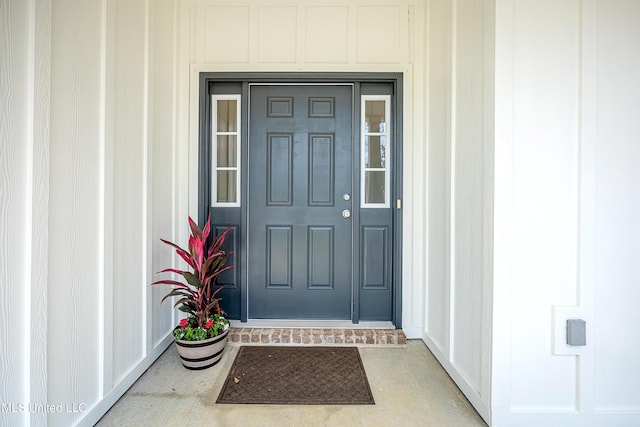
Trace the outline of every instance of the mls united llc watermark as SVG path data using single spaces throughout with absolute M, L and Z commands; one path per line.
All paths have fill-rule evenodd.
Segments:
M 61 403 L 57 404 L 41 403 L 31 403 L 33 402 L 26 403 L 0 402 L 0 409 L 2 413 L 23 413 L 27 412 L 34 413 L 83 413 L 86 411 L 87 407 L 86 403 Z

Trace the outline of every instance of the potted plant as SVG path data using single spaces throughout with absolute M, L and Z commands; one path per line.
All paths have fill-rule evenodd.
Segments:
M 188 271 L 171 268 L 164 269 L 158 273 L 173 273 L 181 275 L 184 281 L 168 279 L 155 281 L 150 285 L 172 285 L 172 289 L 162 300 L 172 297 L 179 297 L 173 306 L 188 314 L 173 330 L 176 345 L 184 366 L 189 369 L 204 369 L 214 365 L 221 359 L 228 335 L 229 323 L 219 305 L 220 298 L 215 297 L 223 287 L 216 285 L 219 275 L 233 266 L 227 265 L 227 259 L 231 252 L 222 250 L 222 246 L 231 226 L 226 229 L 214 239 L 211 245 L 207 250 L 206 243 L 211 230 L 209 217 L 203 230 L 189 217 L 189 223 L 191 231 L 187 251 L 173 243 L 163 239 L 160 240 L 176 249 L 176 253 L 186 262 L 192 271 Z

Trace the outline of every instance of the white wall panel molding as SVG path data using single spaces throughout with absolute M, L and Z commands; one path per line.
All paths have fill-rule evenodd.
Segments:
M 484 7 L 484 80 L 483 85 L 484 113 L 483 182 L 483 188 L 482 261 L 482 267 L 481 336 L 480 381 L 479 392 L 487 413 L 485 420 L 491 425 L 492 365 L 493 352 L 492 348 L 493 328 L 493 288 L 494 278 L 493 265 L 494 243 L 494 193 L 495 183 L 494 178 L 495 156 L 495 67 L 496 32 L 495 28 L 496 18 L 495 1 L 487 1 Z
M 487 70 L 487 57 L 492 58 L 492 51 L 486 49 L 491 42 L 492 32 L 487 26 L 486 18 L 494 12 L 485 2 L 468 2 L 460 0 L 453 5 L 457 8 L 454 18 L 454 69 L 455 77 L 453 95 L 455 110 L 452 114 L 452 214 L 451 221 L 453 225 L 452 274 L 451 311 L 451 349 L 450 360 L 473 385 L 478 390 L 486 387 L 482 380 L 487 371 L 482 371 L 483 359 L 490 358 L 490 321 L 486 324 L 490 307 L 485 304 L 491 289 L 490 273 L 485 271 L 489 266 L 486 260 L 490 256 L 492 249 L 491 238 L 485 230 L 491 224 L 492 200 L 490 196 L 492 189 L 491 174 L 486 168 L 487 163 L 491 164 L 491 159 L 493 140 L 487 129 L 493 128 L 492 121 L 493 99 L 486 95 L 492 91 L 493 83 L 486 77 L 493 75 L 491 69 Z M 484 395 L 488 404 L 488 394 Z
M 203 34 L 204 54 L 204 61 L 208 63 L 245 63 L 249 61 L 250 39 L 254 32 L 254 28 L 250 24 L 250 8 L 246 6 L 206 6 L 204 10 L 204 18 L 207 23 Z
M 191 2 L 181 2 L 182 8 L 180 12 L 178 29 L 180 33 L 177 49 L 177 61 L 176 65 L 177 89 L 176 132 L 174 158 L 174 169 L 176 195 L 175 199 L 174 242 L 179 242 L 179 236 L 188 236 L 188 227 L 183 219 L 197 212 L 197 187 L 193 187 L 198 180 L 190 181 L 189 169 L 193 164 L 189 152 L 194 136 L 191 121 L 197 113 L 193 106 L 193 86 L 198 80 L 193 80 L 193 70 L 191 64 L 195 63 L 197 59 L 198 31 L 201 26 L 197 25 L 197 6 L 191 6 Z
M 42 333 L 32 338 L 28 334 L 16 333 L 16 325 L 41 325 L 43 314 L 36 311 L 40 302 L 36 296 L 32 302 L 31 277 L 39 277 L 46 266 L 37 265 L 31 257 L 37 255 L 42 247 L 33 245 L 33 234 L 42 224 L 39 218 L 33 216 L 34 206 L 40 207 L 46 200 L 46 195 L 40 192 L 42 181 L 33 176 L 34 169 L 42 158 L 34 158 L 33 151 L 48 142 L 34 128 L 34 120 L 42 120 L 42 104 L 36 102 L 34 95 L 39 89 L 40 75 L 36 76 L 41 70 L 35 59 L 36 52 L 43 45 L 36 46 L 36 12 L 32 2 L 4 2 L 0 10 L 0 99 L 0 340 L 4 343 L 0 347 L 0 401 L 3 405 L 0 415 L 0 425 L 29 425 L 30 415 L 20 410 L 20 405 L 28 404 L 31 394 L 31 386 L 35 386 L 34 395 L 39 396 L 46 390 L 44 375 L 30 375 L 31 365 L 40 365 L 43 350 Z
M 140 3 L 120 2 L 116 4 L 114 18 L 118 32 L 114 40 L 113 70 L 115 86 L 113 94 L 114 112 L 114 172 L 113 193 L 118 196 L 114 201 L 114 210 L 126 212 L 126 216 L 114 218 L 114 266 L 114 291 L 113 328 L 115 352 L 113 375 L 116 384 L 151 351 L 167 330 L 171 312 L 165 307 L 160 307 L 157 295 L 162 290 L 149 288 L 154 272 L 167 264 L 154 269 L 156 251 L 165 250 L 159 243 L 159 236 L 171 239 L 172 181 L 171 150 L 174 106 L 169 102 L 157 106 L 157 98 L 166 101 L 165 97 L 156 96 L 157 89 L 169 93 L 170 102 L 173 94 L 172 78 L 174 70 L 173 51 L 175 31 L 157 28 L 156 23 L 161 22 L 171 30 L 174 26 L 175 5 L 168 2 L 145 2 Z M 165 206 L 169 221 L 162 213 L 162 226 L 158 230 L 154 206 Z M 134 336 L 127 332 L 131 323 L 140 325 L 139 336 Z M 163 116 L 162 130 L 166 135 L 158 132 L 156 116 Z M 167 186 L 161 191 L 155 180 L 160 175 Z M 136 250 L 125 255 L 122 249 L 133 246 Z M 157 152 L 156 139 L 163 142 Z M 157 154 L 162 162 L 156 166 Z M 160 82 L 158 75 L 169 80 Z M 158 37 L 166 44 L 158 44 Z
M 458 5 L 457 0 L 451 0 L 450 31 L 451 44 L 450 69 L 451 75 L 448 89 L 451 102 L 447 105 L 449 122 L 447 124 L 447 132 L 448 136 L 447 143 L 447 186 L 446 190 L 447 198 L 447 218 L 448 262 L 448 274 L 445 292 L 446 306 L 445 353 L 450 364 L 454 364 L 456 347 L 455 343 L 456 335 L 456 272 L 456 264 L 457 260 L 456 251 L 458 243 L 456 237 L 457 220 L 456 216 L 457 189 L 456 185 L 457 147 L 458 143 L 457 134 L 458 127 L 457 122 L 458 102 L 457 89 L 458 71 L 457 67 L 458 57 Z
M 428 111 L 429 219 L 428 277 L 423 338 L 429 347 L 485 419 L 490 420 L 491 360 L 491 322 L 493 183 L 491 169 L 493 165 L 493 28 L 493 2 L 429 1 L 427 16 L 429 30 L 427 50 Z
M 189 133 L 187 149 L 185 153 L 188 160 L 188 170 L 186 178 L 188 179 L 189 191 L 188 216 L 194 218 L 198 218 L 198 161 L 199 149 L 198 151 L 199 125 L 198 121 L 199 113 L 199 82 L 201 70 L 196 66 L 191 66 L 191 78 L 189 98 Z M 186 221 L 182 221 L 181 227 L 187 230 Z M 186 232 L 180 236 L 186 236 L 190 233 Z
M 426 73 L 428 96 L 427 100 L 428 122 L 427 134 L 429 143 L 427 156 L 429 160 L 427 181 L 428 185 L 428 257 L 427 262 L 429 275 L 426 281 L 426 302 L 424 331 L 448 356 L 449 348 L 449 338 L 450 305 L 449 301 L 450 277 L 450 224 L 451 215 L 450 211 L 451 189 L 450 178 L 451 150 L 450 143 L 452 100 L 451 94 L 452 76 L 452 16 L 451 3 L 447 1 L 429 1 L 426 27 L 428 34 L 428 61 L 426 67 Z
M 51 68 L 51 0 L 35 1 L 30 4 L 31 16 L 29 28 L 33 44 L 30 50 L 32 70 L 30 74 L 31 86 L 29 95 L 32 115 L 29 119 L 31 130 L 28 145 L 28 156 L 31 166 L 27 168 L 30 183 L 25 191 L 31 197 L 27 213 L 31 223 L 26 234 L 30 239 L 30 250 L 26 257 L 28 264 L 26 271 L 30 272 L 30 285 L 28 303 L 30 310 L 26 310 L 28 318 L 25 324 L 30 333 L 29 362 L 29 395 L 28 402 L 47 402 L 47 346 L 48 326 L 47 321 L 48 309 L 47 305 L 48 291 L 48 258 L 49 169 L 50 90 Z M 46 414 L 41 412 L 28 413 L 30 425 L 46 424 Z
M 428 201 L 427 182 L 428 167 L 425 167 L 428 154 L 428 145 L 425 141 L 428 135 L 422 119 L 425 115 L 426 103 L 424 93 L 427 86 L 423 78 L 425 71 L 425 45 L 424 36 L 426 32 L 423 4 L 419 4 L 411 8 L 408 23 L 403 30 L 407 32 L 412 40 L 407 47 L 412 53 L 406 57 L 414 62 L 408 67 L 411 71 L 404 74 L 405 87 L 404 93 L 403 168 L 403 186 L 404 234 L 409 230 L 415 236 L 424 236 L 416 239 L 403 239 L 403 329 L 409 338 L 421 338 L 425 315 L 423 302 L 425 298 L 426 290 L 423 285 L 426 276 L 428 243 L 427 234 L 427 205 Z
M 101 370 L 98 385 L 102 398 L 114 387 L 114 354 L 113 349 L 114 337 L 113 319 L 114 311 L 114 214 L 114 186 L 111 178 L 114 172 L 115 103 L 113 94 L 115 90 L 115 73 L 114 69 L 116 22 L 115 17 L 115 2 L 110 0 L 102 0 L 101 42 L 101 57 L 100 102 L 101 110 L 100 137 L 100 205 L 99 213 L 100 231 L 100 257 L 99 305 L 101 328 L 100 344 L 99 353 Z
M 153 344 L 153 291 L 148 284 L 152 282 L 153 273 L 152 240 L 153 214 L 153 196 L 152 192 L 153 166 L 153 154 L 154 122 L 152 112 L 153 92 L 151 86 L 154 76 L 154 70 L 149 66 L 153 61 L 151 46 L 152 32 L 155 28 L 153 18 L 155 11 L 155 3 L 151 4 L 150 0 L 145 0 L 144 5 L 144 72 L 143 109 L 142 166 L 143 183 L 141 200 L 143 204 L 142 208 L 141 229 L 142 250 L 141 259 L 143 260 L 142 287 L 144 305 L 142 315 L 145 334 L 143 353 L 144 357 L 149 354 Z
M 306 63 L 327 63 L 344 64 L 348 63 L 349 54 L 352 43 L 347 42 L 350 40 L 349 11 L 349 6 L 309 6 L 305 8 L 304 39 L 304 58 Z M 335 48 L 328 50 L 323 48 L 328 44 Z M 329 20 L 331 23 L 330 32 L 326 24 Z
M 398 2 L 390 1 L 370 1 L 365 4 L 351 0 L 344 0 L 329 4 L 318 2 L 307 2 L 247 1 L 239 3 L 222 0 L 193 0 L 182 3 L 182 17 L 190 16 L 190 64 L 206 65 L 215 64 L 218 71 L 355 71 L 354 67 L 360 66 L 362 71 L 399 71 L 404 71 L 403 64 L 412 62 L 413 46 L 412 33 L 408 29 L 412 9 L 422 6 L 423 0 Z
M 173 253 L 159 239 L 163 238 L 174 241 L 173 227 L 175 204 L 175 188 L 174 159 L 176 99 L 175 92 L 177 27 L 176 18 L 177 3 L 171 0 L 150 3 L 150 64 L 149 117 L 149 193 L 149 222 L 150 226 L 149 239 L 149 272 L 148 281 L 156 280 L 155 272 L 172 265 Z M 172 319 L 173 310 L 170 303 L 160 304 L 167 290 L 160 287 L 151 287 L 149 320 L 150 338 L 149 350 L 155 348 L 164 338 L 166 334 L 175 324 Z
M 505 325 L 494 321 L 494 334 L 509 324 L 517 333 L 501 338 L 508 340 L 511 376 L 519 379 L 510 383 L 507 404 L 510 410 L 522 412 L 539 408 L 547 411 L 566 410 L 575 406 L 575 378 L 576 366 L 574 358 L 553 356 L 551 346 L 551 308 L 552 304 L 566 305 L 575 304 L 577 188 L 577 109 L 579 62 L 578 56 L 579 30 L 576 4 L 563 4 L 549 14 L 551 4 L 531 1 L 513 2 L 511 11 L 513 50 L 504 60 L 512 62 L 513 87 L 508 100 L 496 99 L 496 104 L 504 102 L 504 108 L 511 108 L 513 121 L 509 143 L 512 147 L 508 176 L 502 178 L 512 180 L 513 187 L 508 201 L 513 222 L 512 232 L 505 239 L 510 239 L 512 275 L 508 283 L 496 284 L 496 289 L 509 286 L 510 299 L 500 302 L 509 306 Z M 494 363 L 494 371 L 506 368 Z M 531 368 L 532 364 L 540 367 L 534 372 Z M 501 267 L 507 261 L 500 260 Z M 496 85 L 503 85 L 498 79 Z
M 299 43 L 298 32 L 298 7 L 292 6 L 257 6 L 257 17 L 258 15 L 256 38 L 257 36 L 257 51 L 258 53 L 257 62 L 261 64 L 266 63 L 298 63 L 298 54 L 297 43 Z
M 493 311 L 491 388 L 491 421 L 494 426 L 508 426 L 508 422 L 511 373 L 510 346 L 512 330 L 511 315 L 512 310 L 513 256 L 513 243 L 511 237 L 514 233 L 513 206 L 513 194 L 514 188 L 513 175 L 514 123 L 513 99 L 514 91 L 514 0 L 496 0 L 495 69 L 495 102 L 494 213 L 493 290 Z
M 596 381 L 595 372 L 596 367 L 592 345 L 595 341 L 594 327 L 595 323 L 597 249 L 596 240 L 597 217 L 596 213 L 597 163 L 597 145 L 598 101 L 597 97 L 598 79 L 598 50 L 597 37 L 598 29 L 598 0 L 581 0 L 580 28 L 581 32 L 580 47 L 581 68 L 580 73 L 579 125 L 578 190 L 578 239 L 577 243 L 578 263 L 576 294 L 576 312 L 570 313 L 572 318 L 579 318 L 587 321 L 586 338 L 588 345 L 574 353 L 579 356 L 576 410 L 590 412 L 595 410 Z M 555 327 L 565 326 L 568 315 L 560 322 L 556 319 Z M 566 350 L 566 328 L 560 334 L 565 340 L 561 345 Z
M 51 61 L 51 109 L 49 243 L 48 334 L 47 344 L 48 354 L 48 403 L 90 405 L 100 397 L 98 386 L 100 372 L 98 335 L 95 331 L 99 327 L 98 310 L 100 271 L 98 257 L 100 242 L 93 238 L 87 238 L 87 234 L 99 226 L 98 216 L 100 192 L 100 120 L 101 108 L 97 102 L 100 98 L 100 71 L 101 4 L 69 1 L 52 2 Z M 77 412 L 48 413 L 48 423 L 52 425 L 72 425 L 81 417 Z
M 3 405 L 0 421 L 2 425 L 70 425 L 95 423 L 170 344 L 173 323 L 171 306 L 159 307 L 159 296 L 149 291 L 150 271 L 157 271 L 171 255 L 157 261 L 152 240 L 160 236 L 174 239 L 173 223 L 177 196 L 173 149 L 175 143 L 177 20 L 179 8 L 173 0 L 137 3 L 115 0 L 88 2 L 72 0 L 10 0 L 0 7 L 0 176 L 0 335 L 8 345 L 0 346 L 0 399 Z M 132 275 L 143 305 L 126 311 L 138 317 L 128 322 L 120 315 L 122 295 L 129 295 Z M 132 247 L 130 237 L 143 243 L 134 245 L 139 263 L 114 262 L 114 257 Z M 29 405 L 62 404 L 62 413 L 29 410 Z M 131 363 L 122 363 L 129 349 L 141 349 Z M 168 207 L 164 216 L 154 223 L 156 206 Z M 138 336 L 130 334 L 131 324 L 143 324 Z M 136 229 L 130 233 L 122 224 L 133 224 Z M 16 322 L 25 333 L 15 335 Z M 154 181 L 167 175 L 168 183 Z M 163 140 L 156 151 L 155 139 Z
M 640 145 L 638 137 L 640 130 L 636 107 L 640 104 L 640 53 L 635 42 L 640 39 L 640 2 L 627 0 L 587 1 L 583 6 L 586 15 L 584 20 L 585 30 L 591 33 L 588 43 L 594 42 L 594 56 L 583 55 L 585 65 L 591 68 L 584 70 L 583 78 L 595 80 L 595 86 L 583 98 L 583 114 L 585 120 L 595 116 L 595 124 L 584 131 L 594 131 L 582 144 L 582 208 L 586 210 L 582 220 L 584 262 L 581 266 L 582 305 L 593 310 L 593 365 L 586 367 L 583 373 L 588 381 L 593 381 L 592 400 L 595 413 L 627 413 L 630 421 L 640 425 L 640 402 L 637 385 L 640 380 L 640 367 L 636 361 L 640 348 L 640 341 L 636 332 L 640 325 L 640 311 L 637 306 L 640 299 L 640 273 L 637 267 L 637 255 L 640 251 L 640 199 L 638 195 L 640 176 Z M 585 395 L 585 405 L 590 401 Z M 587 266 L 593 260 L 594 266 Z
M 114 15 L 116 30 L 114 40 L 114 91 L 112 95 L 114 104 L 113 175 L 112 181 L 114 198 L 113 203 L 113 343 L 114 347 L 113 368 L 113 379 L 116 384 L 145 356 L 147 343 L 147 312 L 146 253 L 146 177 L 147 98 L 147 78 L 146 13 L 145 2 L 130 2 L 126 0 L 116 0 L 114 4 Z M 133 324 L 140 326 L 134 332 L 129 326 Z
M 496 99 L 496 201 L 493 378 L 493 421 L 496 426 L 557 425 L 637 425 L 640 421 L 640 406 L 634 397 L 640 372 L 632 356 L 640 350 L 632 332 L 640 322 L 636 302 L 639 297 L 636 264 L 628 254 L 637 254 L 640 235 L 636 226 L 640 208 L 635 196 L 640 176 L 636 166 L 640 159 L 637 138 L 640 128 L 632 111 L 640 100 L 639 81 L 640 57 L 631 41 L 640 37 L 640 6 L 637 2 L 584 0 L 568 4 L 555 3 L 553 16 L 536 1 L 498 1 Z M 586 320 L 586 347 L 566 345 L 566 322 L 570 317 Z M 549 237 L 544 247 L 547 256 L 531 256 L 540 232 Z M 522 295 L 535 286 L 529 278 L 536 277 L 536 298 L 527 300 L 529 308 L 520 303 Z M 531 215 L 525 197 L 534 198 L 538 206 L 546 206 L 546 211 Z M 535 140 L 538 153 L 547 153 L 542 159 L 529 150 Z M 545 28 L 545 34 L 533 37 L 536 28 Z M 545 171 L 531 167 L 535 164 L 544 165 Z M 526 277 L 519 272 L 526 270 L 533 274 Z M 527 241 L 527 248 L 517 240 Z M 537 305 L 543 310 L 529 310 Z
M 172 210 L 168 209 L 169 220 L 154 228 L 154 202 L 172 207 L 172 165 L 173 124 L 176 107 L 170 103 L 174 95 L 175 50 L 174 31 L 169 36 L 168 62 L 157 63 L 153 50 L 157 34 L 167 30 L 154 26 L 157 19 L 175 29 L 176 5 L 171 1 L 134 3 L 117 0 L 104 0 L 98 3 L 68 1 L 54 3 L 52 41 L 51 192 L 49 238 L 48 359 L 48 402 L 81 405 L 86 412 L 47 415 L 50 425 L 94 424 L 171 342 L 172 313 L 170 308 L 153 306 L 160 301 L 148 287 L 154 267 L 154 247 L 151 241 L 159 236 L 172 238 Z M 168 124 L 168 152 L 158 161 L 154 144 L 157 117 Z M 168 165 L 169 186 L 159 189 L 154 183 L 156 161 L 163 167 Z M 159 86 L 169 93 L 169 101 L 157 105 L 155 91 Z M 132 334 L 131 325 L 138 325 L 136 334 Z M 96 230 L 92 238 L 86 238 L 90 230 Z M 74 330 L 70 340 L 65 331 Z
M 408 14 L 406 7 L 386 5 L 367 6 L 357 6 L 357 36 L 356 41 L 357 51 L 355 61 L 359 63 L 401 63 L 405 58 L 402 54 L 406 53 L 402 47 L 401 41 L 406 41 L 409 32 L 401 29 L 406 26 L 406 21 Z

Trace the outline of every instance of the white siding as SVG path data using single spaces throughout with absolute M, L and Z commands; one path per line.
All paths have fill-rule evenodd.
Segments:
M 594 31 L 598 34 L 596 47 L 597 58 L 593 69 L 588 70 L 596 82 L 597 92 L 592 92 L 595 103 L 587 105 L 595 121 L 595 134 L 590 140 L 585 155 L 595 163 L 583 168 L 584 179 L 595 182 L 595 188 L 583 188 L 583 192 L 594 191 L 584 197 L 594 203 L 583 207 L 586 215 L 592 216 L 584 221 L 593 228 L 584 229 L 584 234 L 591 233 L 590 258 L 585 259 L 587 272 L 595 271 L 592 284 L 593 300 L 593 353 L 584 357 L 591 357 L 591 369 L 585 371 L 584 375 L 593 375 L 593 409 L 615 413 L 634 412 L 636 422 L 640 422 L 640 402 L 637 385 L 640 380 L 640 367 L 636 361 L 640 350 L 640 343 L 637 332 L 640 328 L 640 272 L 638 268 L 638 255 L 640 251 L 640 124 L 637 113 L 640 102 L 640 51 L 636 43 L 640 38 L 640 4 L 632 0 L 597 3 L 598 11 Z
M 310 63 L 339 63 L 343 64 L 347 62 L 349 53 L 348 44 L 344 42 L 349 38 L 349 8 L 345 6 L 337 6 L 333 7 L 329 6 L 311 6 L 306 8 L 305 12 L 305 62 Z M 327 21 L 331 21 L 331 32 L 327 31 L 326 24 Z M 325 45 L 330 45 L 334 49 L 326 49 Z
M 0 106 L 0 339 L 3 343 L 0 347 L 0 402 L 11 405 L 0 413 L 2 424 L 19 424 L 28 422 L 27 414 L 18 412 L 17 405 L 28 400 L 30 383 L 24 380 L 33 363 L 30 357 L 32 349 L 42 354 L 42 347 L 38 345 L 33 349 L 28 334 L 22 332 L 24 325 L 47 326 L 41 314 L 32 321 L 30 308 L 27 304 L 31 293 L 29 288 L 31 268 L 41 268 L 29 258 L 37 247 L 32 247 L 32 202 L 30 198 L 37 195 L 25 190 L 35 184 L 32 152 L 36 145 L 33 138 L 34 102 L 33 84 L 34 80 L 33 59 L 35 47 L 32 41 L 34 15 L 26 2 L 13 2 L 0 8 Z M 37 387 L 39 392 L 47 388 L 39 375 Z
M 8 0 L 0 9 L 0 335 L 6 345 L 0 346 L 0 401 L 11 404 L 40 403 L 82 405 L 86 412 L 38 413 L 2 411 L 0 423 L 10 425 L 92 425 L 124 392 L 171 341 L 172 309 L 158 303 L 165 290 L 148 288 L 154 273 L 173 259 L 158 238 L 184 239 L 188 232 L 184 219 L 197 211 L 197 145 L 198 71 L 374 71 L 404 73 L 403 327 L 410 338 L 423 338 L 478 411 L 495 425 L 640 425 L 640 406 L 636 390 L 640 375 L 634 356 L 640 349 L 635 333 L 640 326 L 637 255 L 640 250 L 638 185 L 640 181 L 637 106 L 640 102 L 640 4 L 634 0 L 514 0 L 336 1 L 295 1 L 159 0 L 29 1 Z M 573 348 L 564 345 L 564 323 L 569 316 L 587 319 L 587 347 Z M 14 333 L 17 322 L 26 333 Z
M 113 382 L 117 383 L 125 377 L 130 369 L 145 356 L 148 336 L 146 310 L 149 278 L 147 274 L 148 222 L 147 210 L 148 202 L 148 108 L 148 52 L 147 41 L 148 33 L 147 12 L 144 1 L 117 0 L 114 5 L 113 50 L 111 61 L 113 77 L 112 88 L 107 94 L 107 101 L 112 108 L 112 115 L 106 117 L 114 123 L 108 142 L 108 150 L 114 161 L 109 172 L 113 177 L 107 184 L 107 192 L 112 195 L 110 206 L 106 206 L 112 221 L 106 228 L 114 231 L 111 257 L 113 277 L 112 298 L 109 302 L 112 307 L 113 347 Z M 129 325 L 140 325 L 139 329 L 130 330 Z
M 0 7 L 2 55 L 0 125 L 0 190 L 2 211 L 0 261 L 0 317 L 4 344 L 0 353 L 2 372 L 0 425 L 93 425 L 171 341 L 172 315 L 170 305 L 160 306 L 161 290 L 150 290 L 151 273 L 171 261 L 170 251 L 160 247 L 159 237 L 174 238 L 173 188 L 174 155 L 174 24 L 177 10 L 172 1 L 102 2 L 59 1 L 7 1 Z M 61 404 L 61 412 L 30 411 L 28 405 Z
M 100 103 L 100 42 L 101 9 L 98 3 L 80 5 L 72 1 L 57 2 L 52 9 L 51 121 L 50 167 L 48 325 L 48 401 L 42 403 L 84 403 L 90 405 L 99 400 L 100 360 L 100 267 L 101 241 L 97 234 L 101 224 L 99 220 L 101 212 L 100 189 L 101 136 L 100 132 L 101 110 Z M 48 414 L 50 425 L 71 425 L 80 418 L 80 413 L 66 412 Z
M 637 425 L 640 421 L 640 403 L 636 387 L 640 375 L 635 358 L 640 348 L 635 332 L 640 323 L 637 263 L 633 254 L 638 254 L 638 189 L 640 156 L 636 107 L 640 101 L 640 59 L 634 42 L 640 39 L 640 3 L 633 1 L 582 1 L 563 2 L 523 0 L 497 2 L 496 105 L 496 163 L 494 321 L 492 412 L 494 425 Z M 571 348 L 565 344 L 565 319 L 578 317 L 587 320 L 587 346 Z
M 491 268 L 492 182 L 492 104 L 493 10 L 491 2 L 463 1 L 431 1 L 427 10 L 428 100 L 428 225 L 428 279 L 426 289 L 426 312 L 423 338 L 434 354 L 485 419 L 489 419 L 490 405 Z
M 150 87 L 148 97 L 149 106 L 147 146 L 148 154 L 148 173 L 151 177 L 148 183 L 147 196 L 151 198 L 147 213 L 147 218 L 150 228 L 147 238 L 151 249 L 147 253 L 147 259 L 151 258 L 151 263 L 147 265 L 147 278 L 156 280 L 155 272 L 172 264 L 173 254 L 159 239 L 173 236 L 174 220 L 180 221 L 180 217 L 174 216 L 176 205 L 176 181 L 175 166 L 179 159 L 175 154 L 175 126 L 177 111 L 176 101 L 175 62 L 175 51 L 177 16 L 175 2 L 171 0 L 150 2 L 149 21 L 150 32 L 153 36 L 149 38 L 149 77 Z M 151 320 L 151 334 L 148 348 L 156 348 L 175 325 L 173 321 L 171 304 L 167 303 L 161 304 L 161 300 L 167 292 L 167 288 L 156 286 L 151 289 L 152 297 L 148 314 Z
M 416 7 L 422 10 L 422 1 L 383 1 L 370 5 L 350 0 L 343 0 L 330 5 L 317 1 L 308 2 L 296 1 L 284 5 L 279 2 L 247 1 L 237 5 L 226 1 L 206 0 L 202 1 L 184 1 L 181 5 L 182 36 L 179 44 L 184 55 L 183 61 L 207 70 L 224 71 L 382 71 L 409 72 L 408 67 L 413 63 Z M 419 15 L 418 26 L 422 23 Z

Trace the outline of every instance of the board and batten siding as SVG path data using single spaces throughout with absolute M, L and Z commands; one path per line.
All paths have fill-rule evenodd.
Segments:
M 49 200 L 48 176 L 49 164 L 49 150 L 50 58 L 51 4 L 47 0 L 34 4 L 27 2 L 5 2 L 0 9 L 0 332 L 0 401 L 2 408 L 0 419 L 3 425 L 17 425 L 22 421 L 26 402 L 44 401 L 47 397 L 47 345 L 48 323 L 47 301 L 48 291 L 48 240 L 47 235 L 48 217 L 39 212 L 47 212 Z M 43 424 L 47 414 L 36 413 L 31 417 L 35 424 Z
M 175 103 L 175 6 L 173 1 L 74 1 L 8 0 L 0 6 L 2 58 L 0 76 L 0 203 L 2 214 L 0 218 L 0 324 L 3 336 L 0 354 L 1 425 L 93 425 L 172 341 L 173 314 L 170 305 L 160 306 L 161 290 L 150 290 L 151 273 L 172 262 L 173 256 L 159 241 L 159 237 L 175 238 L 172 172 L 177 162 L 173 155 Z M 43 405 L 55 405 L 55 411 L 46 411 Z
M 13 2 L 0 6 L 0 341 L 0 402 L 2 406 L 0 417 L 2 424 L 20 423 L 19 403 L 46 396 L 46 344 L 47 322 L 46 300 L 46 262 L 47 240 L 38 240 L 38 234 L 46 224 L 46 219 L 32 215 L 35 209 L 45 209 L 48 202 L 47 182 L 33 172 L 39 168 L 48 169 L 48 136 L 38 131 L 48 125 L 48 59 L 50 55 L 47 39 L 43 39 L 35 24 L 45 29 L 51 27 L 46 11 L 48 4 L 33 10 L 26 2 Z M 45 263 L 33 262 L 33 256 L 41 257 Z M 28 375 L 32 367 L 39 369 L 36 375 Z
M 249 1 L 99 0 L 85 1 L 7 0 L 1 10 L 3 52 L 1 89 L 0 217 L 0 319 L 5 341 L 18 344 L 0 351 L 2 402 L 68 404 L 72 410 L 56 413 L 2 412 L 2 422 L 13 425 L 93 425 L 170 343 L 174 314 L 169 304 L 159 305 L 163 290 L 149 287 L 155 272 L 174 261 L 171 251 L 158 241 L 161 236 L 184 244 L 188 234 L 187 215 L 197 215 L 198 72 L 391 72 L 403 74 L 404 195 L 403 206 L 403 327 L 409 338 L 423 338 L 482 415 L 488 418 L 488 312 L 490 238 L 487 234 L 490 160 L 489 99 L 491 50 L 484 45 L 492 24 L 487 14 L 492 2 L 402 1 Z M 16 337 L 10 326 L 18 318 L 28 331 Z
M 496 5 L 496 53 L 495 226 L 492 388 L 492 421 L 497 426 L 563 425 L 640 426 L 640 368 L 637 362 L 640 345 L 637 332 L 640 327 L 640 274 L 638 269 L 640 201 L 640 123 L 637 112 L 640 101 L 640 2 L 633 0 L 587 0 L 579 1 L 497 0 Z M 586 319 L 586 347 L 571 347 L 566 344 L 566 319 Z
M 426 267 L 424 274 L 425 288 L 424 324 L 421 337 L 439 361 L 485 420 L 490 421 L 490 402 L 492 246 L 493 90 L 493 3 L 489 1 L 464 1 L 435 0 L 429 2 L 425 12 L 428 31 L 426 37 L 427 131 L 427 206 L 425 210 L 428 232 L 425 237 L 428 247 Z

